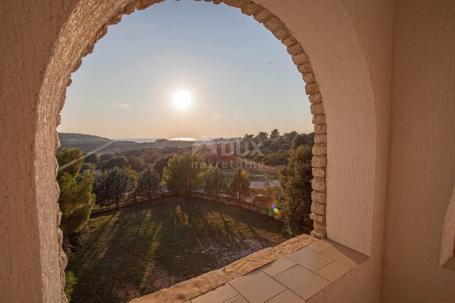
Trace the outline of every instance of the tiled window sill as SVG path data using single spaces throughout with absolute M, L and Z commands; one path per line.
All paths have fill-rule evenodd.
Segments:
M 217 289 L 199 297 L 192 299 L 188 303 L 301 303 L 306 302 L 329 285 L 356 268 L 366 261 L 367 257 L 350 249 L 329 241 L 320 240 L 295 252 L 285 256 L 270 264 L 242 277 L 236 279 Z
M 216 280 L 205 282 L 210 284 L 204 294 L 187 293 L 184 286 L 178 284 L 166 290 L 141 298 L 131 301 L 135 303 L 175 302 L 196 303 L 304 303 L 333 283 L 359 266 L 367 260 L 366 256 L 330 241 L 320 240 L 314 240 L 310 238 L 312 242 L 308 242 L 297 249 L 289 249 L 287 253 L 283 253 L 271 261 L 262 260 L 263 265 L 249 270 L 245 270 L 243 275 L 228 280 L 221 284 Z M 249 260 L 254 261 L 261 260 L 261 251 Z M 297 242 L 295 237 L 293 244 L 295 248 Z M 300 241 L 309 241 L 301 237 Z M 247 261 L 243 266 L 249 266 Z M 226 268 L 220 270 L 226 271 Z
M 302 235 L 293 238 L 273 247 L 266 248 L 251 254 L 228 265 L 220 269 L 209 272 L 194 278 L 177 284 L 170 287 L 142 297 L 133 300 L 129 303 L 182 303 L 211 291 L 225 284 L 238 278 L 261 268 L 277 260 L 283 256 L 290 254 L 303 248 L 317 240 L 308 235 Z

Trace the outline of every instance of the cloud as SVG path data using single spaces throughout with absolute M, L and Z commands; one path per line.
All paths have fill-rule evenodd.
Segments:
M 123 102 L 116 102 L 115 104 L 114 102 L 114 107 L 122 109 L 127 109 L 131 108 L 131 104 Z

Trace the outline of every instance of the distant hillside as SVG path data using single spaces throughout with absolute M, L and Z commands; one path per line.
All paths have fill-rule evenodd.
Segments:
M 59 137 L 61 144 L 61 148 L 70 147 L 76 147 L 81 149 L 85 153 L 95 150 L 104 146 L 106 146 L 97 152 L 101 154 L 108 153 L 117 153 L 137 149 L 149 148 L 186 147 L 190 147 L 195 142 L 187 141 L 176 141 L 164 139 L 160 139 L 153 142 L 148 142 L 140 143 L 132 141 L 122 140 L 117 141 L 107 138 L 91 135 L 75 133 L 59 133 Z

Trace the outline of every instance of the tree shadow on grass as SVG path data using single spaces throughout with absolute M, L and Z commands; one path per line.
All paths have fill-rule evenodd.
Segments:
M 69 268 L 76 274 L 78 281 L 74 288 L 72 303 L 125 302 L 142 295 L 150 293 L 223 266 L 260 248 L 251 244 L 258 241 L 266 245 L 275 245 L 287 239 L 281 234 L 281 224 L 262 215 L 205 200 L 189 199 L 178 197 L 163 198 L 160 203 L 146 203 L 122 209 L 113 215 L 95 219 L 89 224 L 93 225 L 87 235 L 83 237 L 81 249 L 71 257 Z

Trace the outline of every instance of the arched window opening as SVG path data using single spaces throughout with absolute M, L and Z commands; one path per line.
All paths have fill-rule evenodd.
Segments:
M 326 204 L 327 128 L 321 94 L 308 57 L 301 46 L 282 22 L 265 8 L 252 2 L 225 1 L 227 4 L 241 9 L 242 13 L 252 16 L 261 23 L 277 38 L 283 43 L 291 57 L 294 64 L 306 83 L 305 90 L 309 100 L 315 133 L 300 135 L 289 132 L 281 134 L 275 129 L 269 134 L 260 131 L 252 136 L 247 133 L 239 141 L 219 140 L 213 145 L 201 140 L 189 143 L 183 143 L 187 138 L 180 137 L 178 146 L 168 140 L 161 140 L 154 142 L 167 152 L 173 148 L 183 148 L 190 155 L 202 156 L 205 160 L 203 165 L 207 166 L 206 152 L 227 158 L 237 151 L 242 152 L 242 157 L 253 162 L 281 162 L 280 157 L 274 150 L 280 151 L 280 141 L 288 141 L 288 156 L 280 180 L 288 185 L 282 186 L 284 193 L 265 202 L 260 199 L 274 189 L 268 187 L 257 190 L 251 186 L 253 173 L 241 168 L 232 170 L 227 187 L 235 192 L 224 204 L 264 213 L 273 218 L 285 221 L 291 236 L 303 232 L 311 232 L 314 237 L 322 238 L 326 237 Z M 107 201 L 109 205 L 96 205 L 98 209 L 92 210 L 91 217 L 102 217 L 105 212 L 115 214 L 100 223 L 120 235 L 121 224 L 132 225 L 129 223 L 143 224 L 143 218 L 134 218 L 129 222 L 130 214 L 125 214 L 122 210 L 140 203 L 144 199 L 164 199 L 176 193 L 181 196 L 194 197 L 202 195 L 205 200 L 209 189 L 205 188 L 201 193 L 196 186 L 187 186 L 180 190 L 181 181 L 172 178 L 181 173 L 181 164 L 188 160 L 194 165 L 194 158 L 168 156 L 166 161 L 154 163 L 153 168 L 143 166 L 144 159 L 127 146 L 124 140 L 114 140 L 70 134 L 60 134 L 63 147 L 71 147 L 78 140 L 88 140 L 88 146 L 96 148 L 85 150 L 79 154 L 73 150 L 60 150 L 57 157 L 62 168 L 59 173 L 60 187 L 64 189 L 66 184 L 75 180 L 84 183 L 83 171 L 94 171 L 95 180 L 92 186 L 101 202 Z M 107 33 L 107 26 L 120 22 L 123 15 L 162 1 L 139 1 L 125 6 L 122 12 L 113 16 L 100 30 L 82 53 L 84 57 L 93 51 L 95 43 Z M 65 232 L 72 230 L 78 232 L 88 226 L 87 222 L 90 217 L 83 207 L 77 207 L 79 213 L 63 208 L 63 219 L 62 226 Z M 173 109 L 180 112 L 191 108 L 195 95 L 190 87 L 175 86 L 170 98 Z M 141 283 L 145 286 L 138 291 L 133 285 L 121 286 L 117 285 L 115 291 L 129 299 L 173 284 L 155 287 L 147 284 L 147 279 L 152 274 L 145 268 Z M 254 153 L 262 143 L 275 153 L 271 155 L 261 155 L 258 159 L 244 151 L 249 144 Z M 85 163 L 78 168 L 72 178 L 62 178 L 74 165 L 67 165 L 67 160 L 82 159 Z M 70 270 L 67 275 L 67 290 L 71 294 L 75 290 L 71 288 L 82 280 Z M 182 203 L 170 204 L 175 207 L 176 213 L 185 213 L 180 219 L 194 222 L 196 218 L 188 216 L 188 210 L 182 209 Z M 109 244 L 100 254 L 103 258 L 122 249 Z M 120 99 L 113 104 L 122 111 L 130 110 L 131 104 Z M 242 191 L 242 185 L 249 183 L 249 191 L 254 197 L 250 202 Z M 70 248 L 81 239 L 60 239 Z M 305 200 L 305 207 L 289 203 L 289 201 Z M 90 238 L 99 237 L 101 233 L 97 232 L 95 223 L 90 229 L 95 229 Z M 206 167 L 198 168 L 198 172 L 207 176 Z M 217 198 L 224 194 L 216 191 L 209 193 Z M 70 256 L 70 268 L 78 253 Z M 81 60 L 76 63 L 73 71 L 77 70 L 81 64 Z M 85 215 L 85 219 L 74 222 L 73 217 L 79 218 Z M 119 66 L 111 66 L 111 72 L 115 73 Z M 92 251 L 81 254 L 93 256 L 97 254 Z M 131 174 L 136 166 L 144 169 Z M 177 254 L 173 257 L 172 262 L 182 256 Z M 140 187 L 147 188 L 142 192 L 135 191 Z M 146 146 L 146 142 L 133 142 L 139 144 Z M 128 121 L 126 125 L 131 125 L 136 121 Z M 139 264 L 132 262 L 131 269 Z M 120 187 L 124 189 L 119 193 L 115 193 Z M 116 179 L 116 185 L 108 184 Z M 141 209 L 147 218 L 147 210 Z M 124 241 L 118 236 L 117 243 Z M 304 93 L 300 102 L 305 102 Z M 87 205 L 92 203 L 87 196 Z M 290 135 L 294 136 L 289 140 L 285 137 Z M 94 266 L 89 262 L 83 266 Z M 73 80 L 78 82 L 77 73 Z M 169 257 L 168 252 L 160 255 Z M 216 5 L 222 1 L 213 1 Z M 160 167 L 158 174 L 155 167 Z M 176 168 L 173 174 L 171 167 Z M 289 199 L 286 195 L 294 195 Z M 144 257 L 157 258 L 149 255 Z M 115 152 L 108 153 L 107 149 Z

